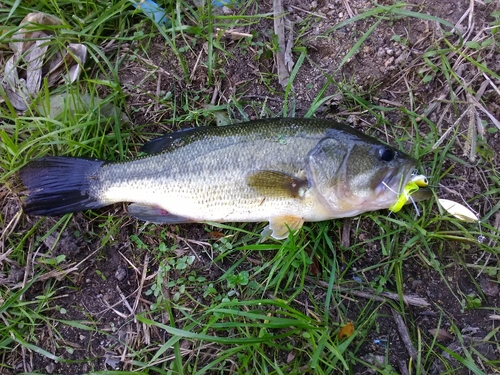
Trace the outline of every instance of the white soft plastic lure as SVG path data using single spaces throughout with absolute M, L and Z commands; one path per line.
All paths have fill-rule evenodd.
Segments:
M 446 199 L 438 199 L 439 203 L 443 209 L 455 217 L 461 220 L 468 222 L 478 222 L 479 220 L 477 214 L 467 207 L 463 205 L 453 201 Z

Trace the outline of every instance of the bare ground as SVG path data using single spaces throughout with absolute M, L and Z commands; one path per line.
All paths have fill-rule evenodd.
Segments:
M 158 258 L 145 248 L 158 248 L 160 242 L 147 235 L 146 247 L 130 240 L 131 235 L 153 230 L 160 239 L 165 228 L 152 229 L 127 217 L 122 205 L 100 211 L 122 215 L 115 246 L 101 246 L 102 233 L 99 218 L 77 213 L 69 225 L 53 248 L 54 236 L 40 242 L 39 237 L 57 221 L 48 218 L 35 233 L 35 240 L 30 242 L 29 254 L 49 252 L 53 255 L 66 254 L 57 282 L 37 281 L 24 298 L 28 301 L 50 288 L 56 293 L 55 302 L 48 311 L 54 319 L 91 322 L 92 331 L 63 324 L 59 327 L 41 326 L 36 329 L 40 347 L 71 362 L 58 363 L 35 352 L 23 353 L 15 351 L 1 360 L 21 372 L 35 370 L 48 373 L 73 374 L 116 368 L 130 368 L 126 361 L 127 347 L 154 342 L 165 342 L 169 337 L 136 321 L 134 314 L 150 308 L 155 300 L 146 294 L 158 269 Z M 314 24 L 298 40 L 308 55 L 293 84 L 297 103 L 294 116 L 304 116 L 316 95 L 331 74 L 339 84 L 348 81 L 358 89 L 357 96 L 369 91 L 376 94 L 363 99 L 376 103 L 410 109 L 421 113 L 432 104 L 437 105 L 428 117 L 445 130 L 456 121 L 466 104 L 460 104 L 452 111 L 448 105 L 450 86 L 439 76 L 425 84 L 421 78 L 427 67 L 422 64 L 422 55 L 432 44 L 439 43 L 441 30 L 435 23 L 414 18 L 396 19 L 381 23 L 356 55 L 340 70 L 335 69 L 356 41 L 375 21 L 370 20 L 348 25 L 324 37 L 322 33 L 349 17 L 348 3 L 354 15 L 372 6 L 369 1 L 307 1 L 297 0 L 285 2 L 285 8 L 298 31 L 306 23 Z M 133 45 L 123 52 L 124 61 L 119 72 L 122 88 L 129 93 L 127 107 L 133 123 L 146 131 L 159 133 L 205 121 L 194 116 L 184 116 L 185 122 L 178 125 L 174 118 L 174 103 L 182 109 L 182 95 L 200 95 L 200 103 L 224 104 L 236 99 L 241 102 L 249 118 L 263 117 L 269 112 L 278 113 L 283 106 L 281 88 L 275 77 L 275 62 L 266 49 L 272 42 L 273 20 L 263 19 L 238 31 L 254 34 L 255 45 L 245 45 L 229 36 L 223 39 L 224 46 L 232 57 L 220 60 L 212 84 L 207 85 L 207 68 L 199 63 L 198 55 L 205 56 L 204 46 L 187 39 L 193 45 L 183 55 L 192 73 L 190 82 L 178 79 L 183 73 L 161 37 L 152 40 L 145 55 Z M 487 359 L 500 361 L 498 344 L 481 341 L 496 325 L 490 318 L 492 309 L 467 309 L 467 295 L 480 295 L 483 308 L 500 306 L 498 280 L 479 270 L 472 274 L 466 264 L 477 264 L 479 259 L 487 256 L 473 243 L 450 241 L 445 248 L 433 249 L 437 261 L 446 266 L 441 276 L 417 257 L 410 258 L 401 271 L 406 293 L 425 299 L 430 305 L 426 307 L 408 306 L 402 319 L 412 337 L 417 329 L 428 344 L 439 329 L 437 341 L 451 352 L 473 347 Z M 363 327 L 363 341 L 357 355 L 368 363 L 387 358 L 392 367 L 402 372 L 413 354 L 411 346 L 405 345 L 404 330 L 397 326 L 392 306 L 346 293 L 344 302 L 347 315 L 355 322 L 361 314 L 378 313 L 375 327 Z M 376 224 L 368 219 L 350 219 L 343 222 L 350 227 L 347 240 L 334 228 L 331 233 L 334 238 L 352 243 L 367 242 L 351 264 L 352 254 L 347 249 L 340 255 L 350 266 L 349 277 L 377 284 L 380 270 L 368 266 L 384 262 L 379 240 L 369 241 Z M 209 244 L 217 234 L 208 233 L 202 225 L 185 225 L 180 233 L 169 233 L 171 240 L 178 243 L 176 257 L 195 254 L 195 261 L 189 268 L 191 275 L 204 276 L 208 282 L 216 280 L 230 265 L 230 258 L 216 264 L 212 261 Z M 487 189 L 488 177 L 483 175 L 481 163 L 496 165 L 500 151 L 499 134 L 488 134 L 487 143 L 496 152 L 491 160 L 457 166 L 454 173 L 461 180 L 449 179 L 441 182 L 450 189 L 441 195 L 457 190 L 466 200 Z M 339 94 L 318 108 L 315 116 L 340 118 L 362 129 L 378 130 L 382 138 L 391 136 L 369 124 L 375 119 L 367 113 L 350 113 L 348 99 Z M 412 0 L 424 12 L 457 24 L 471 4 L 465 0 Z M 494 4 L 485 5 L 477 1 L 471 22 L 466 18 L 459 25 L 475 34 L 485 26 Z M 325 286 L 316 278 L 318 271 L 312 268 L 308 284 L 310 294 L 298 296 L 297 303 L 306 311 L 311 300 L 325 298 Z M 0 196 L 3 216 L 9 223 L 19 209 L 18 198 L 9 190 L 3 189 Z M 30 267 L 20 268 L 12 261 L 2 283 L 12 286 L 22 282 L 24 277 L 34 272 Z M 428 374 L 440 374 L 453 365 L 455 374 L 470 373 L 464 366 L 451 360 L 446 364 L 429 360 Z M 468 66 L 459 72 L 477 91 L 483 82 Z M 185 308 L 195 308 L 200 303 L 211 304 L 201 288 L 192 292 L 198 301 L 184 300 Z M 500 52 L 492 51 L 486 58 L 492 71 L 500 71 Z M 17 223 L 16 231 L 28 230 L 35 220 L 22 216 Z M 493 94 L 485 93 L 491 96 L 488 109 L 499 118 L 500 107 Z M 405 121 L 405 111 L 387 113 L 392 122 Z M 206 347 L 206 361 L 216 355 L 216 347 Z M 257 12 L 269 12 L 273 4 L 264 1 Z M 452 329 L 458 329 L 465 338 L 465 343 L 459 343 Z M 256 253 L 248 256 L 261 263 L 267 255 Z M 352 373 L 367 373 L 365 366 L 359 365 Z M 172 280 L 181 275 L 174 270 L 167 277 Z M 324 95 L 335 95 L 334 86 L 330 86 Z M 189 357 L 189 342 L 183 342 L 182 347 Z M 423 122 L 419 131 L 424 136 L 428 130 Z M 491 225 L 498 227 L 498 215 L 491 219 Z M 169 92 L 173 94 L 169 100 L 159 100 Z M 393 290 L 394 279 L 384 285 Z M 174 285 L 169 291 L 173 296 L 178 290 Z M 381 5 L 391 5 L 392 1 L 381 1 Z M 153 66 L 156 74 L 148 76 Z M 353 270 L 367 270 L 362 275 Z M 227 373 L 238 371 L 229 367 Z M 248 8 L 248 14 L 258 10 Z M 77 272 L 70 268 L 77 264 Z M 459 147 L 454 151 L 461 156 Z

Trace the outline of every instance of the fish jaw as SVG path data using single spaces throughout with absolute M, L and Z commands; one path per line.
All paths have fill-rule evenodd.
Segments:
M 406 185 L 412 178 L 416 169 L 416 161 L 412 162 L 409 162 L 400 169 L 402 170 L 397 170 L 391 171 L 386 174 L 386 177 L 381 180 L 374 190 L 374 201 L 381 207 L 378 209 L 386 209 L 392 207 L 397 202 L 399 197 L 403 192 Z

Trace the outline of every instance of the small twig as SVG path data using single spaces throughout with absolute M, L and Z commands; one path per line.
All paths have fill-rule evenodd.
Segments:
M 123 347 L 123 350 L 120 357 L 120 362 L 125 362 L 130 341 L 129 337 L 130 339 L 129 330 L 128 332 L 127 330 L 125 340 L 124 338 L 125 345 L 121 346 Z
M 300 11 L 313 16 L 325 19 L 328 19 L 328 17 L 324 16 L 324 15 L 308 11 L 290 4 L 289 7 L 296 10 Z
M 389 145 L 390 141 L 389 136 L 389 132 L 387 130 L 387 123 L 384 112 L 382 111 L 381 113 L 383 121 L 382 121 L 384 129 L 384 133 L 386 138 L 386 141 Z
M 411 110 L 414 111 L 414 96 L 409 83 L 405 75 L 403 78 L 406 86 L 410 102 L 409 105 Z
M 431 101 L 428 106 L 426 110 L 424 110 L 424 112 L 423 116 L 428 117 L 441 103 L 445 98 L 446 96 L 444 93 L 437 98 Z M 416 118 L 416 121 L 421 121 L 422 119 L 422 117 L 420 116 Z
M 454 24 L 456 30 L 459 30 L 458 26 L 460 25 L 465 18 L 471 14 L 471 7 L 469 6 L 462 16 L 460 18 L 455 25 Z
M 138 306 L 145 280 L 147 272 L 147 269 L 149 265 L 149 255 L 147 252 L 144 259 L 144 263 L 143 270 L 141 275 L 141 279 L 137 293 L 136 298 L 133 306 L 132 313 L 133 314 L 134 314 Z
M 401 375 L 410 375 L 408 369 L 406 362 L 404 360 L 397 358 L 396 359 Z
M 448 128 L 445 132 L 432 147 L 431 150 L 436 150 L 451 132 L 460 122 L 465 115 L 469 113 L 470 108 L 466 109 L 468 110 L 465 110 L 455 122 L 455 123 Z
M 21 350 L 23 363 L 23 367 L 25 372 L 31 371 L 31 368 L 28 367 L 26 360 L 28 356 L 26 354 L 26 349 L 24 345 L 21 345 Z
M 67 268 L 60 270 L 55 269 L 48 272 L 37 278 L 37 281 L 42 281 L 54 278 L 59 281 L 60 281 L 70 273 L 78 271 L 78 265 L 74 266 L 75 263 L 71 263 L 67 265 Z
M 294 44 L 293 29 L 293 24 L 290 20 L 286 19 L 285 20 L 285 29 L 289 31 L 288 32 L 286 40 L 285 54 L 284 59 L 285 57 L 285 64 L 288 70 L 288 71 L 292 71 L 294 64 L 292 52 L 293 44 Z
M 497 87 L 486 73 L 483 73 L 483 75 L 487 81 L 488 81 L 491 86 L 496 92 L 500 97 L 500 89 Z
M 388 300 L 400 301 L 400 295 L 396 293 L 386 292 L 377 293 L 374 289 L 368 288 L 361 290 L 357 290 L 345 287 L 335 286 L 336 290 L 345 293 L 350 294 L 354 296 L 362 298 L 369 299 L 380 302 L 386 302 Z M 403 295 L 403 300 L 405 304 L 413 306 L 422 307 L 427 307 L 431 305 L 426 299 L 419 297 L 415 296 Z M 328 288 L 328 283 L 321 280 L 316 280 L 308 277 L 308 280 L 322 287 Z
M 154 70 L 155 70 L 164 74 L 168 76 L 172 76 L 172 74 L 167 71 L 159 66 L 154 64 L 151 60 L 146 59 L 143 57 L 135 53 L 133 53 L 133 58 L 142 62 L 150 67 L 155 69 L 143 69 L 144 72 L 149 72 L 150 74 L 146 76 L 142 79 L 142 83 L 143 82 L 153 74 L 154 74 Z
M 108 308 L 104 311 L 110 310 L 112 311 L 120 317 L 124 319 L 127 319 L 128 317 L 128 315 L 121 312 L 117 310 L 113 307 L 114 306 L 118 304 L 119 302 L 116 304 L 112 306 L 106 300 L 102 299 L 103 305 L 104 303 L 107 307 Z
M 388 104 L 399 108 L 404 107 L 406 106 L 400 103 L 377 97 L 374 97 L 374 99 L 382 103 Z
M 28 248 L 28 252 L 26 256 L 26 263 L 25 270 L 22 283 L 21 282 L 20 288 L 24 288 L 28 282 L 28 278 L 30 274 L 30 270 L 35 268 L 34 267 L 34 259 L 32 250 L 32 246 L 33 242 L 31 242 L 31 240 Z M 19 300 L 22 301 L 24 297 L 24 293 L 19 296 Z
M 190 76 L 190 80 L 192 80 L 194 79 L 195 73 L 199 64 L 201 58 L 202 52 L 203 54 L 203 49 L 201 49 L 198 55 L 194 66 L 192 72 Z
M 275 53 L 275 57 L 277 69 L 278 80 L 282 87 L 286 87 L 290 77 L 285 61 L 286 41 L 285 37 L 284 14 L 284 10 L 283 5 L 281 0 L 274 0 L 273 3 L 274 25 L 274 31 L 277 36 L 277 38 L 279 49 Z
M 243 38 L 247 37 L 249 38 L 253 38 L 253 36 L 252 34 L 240 32 L 233 29 L 224 30 L 224 29 L 219 28 L 215 28 L 216 31 L 220 33 L 221 31 L 223 35 L 224 34 L 227 34 L 231 36 L 241 37 Z
M 128 259 L 121 251 L 118 251 L 118 254 L 127 262 L 129 266 L 133 268 L 136 273 L 139 273 L 139 269 L 135 266 L 135 264 Z
M 3 248 L 0 252 L 0 264 L 1 264 L 8 259 L 8 256 L 13 252 L 13 248 L 12 248 L 3 253 Z M 3 246 L 3 240 L 2 242 L 0 237 L 0 245 Z
M 399 334 L 407 350 L 410 357 L 415 361 L 417 360 L 417 352 L 412 343 L 409 336 L 408 331 L 401 315 L 395 310 L 391 308 L 392 315 L 398 329 Z
M 160 92 L 161 94 L 161 81 L 162 75 L 160 74 L 158 74 L 158 77 L 156 91 L 156 97 L 159 98 L 161 97 Z M 160 103 L 157 99 L 157 101 L 155 101 L 154 110 L 157 111 L 159 110 Z
M 130 314 L 133 314 L 134 312 L 127 299 L 121 290 L 118 285 L 116 287 L 120 296 L 121 299 L 126 308 L 129 310 Z
M 215 84 L 213 95 L 212 93 L 212 98 L 210 104 L 214 106 L 215 106 L 216 101 L 218 96 L 220 87 L 218 83 L 216 86 Z
M 449 193 L 453 194 L 454 195 L 459 197 L 463 197 L 462 196 L 459 192 L 444 185 L 440 183 L 439 182 L 438 187 L 441 189 L 443 189 Z
M 474 163 L 476 156 L 476 141 L 477 135 L 475 119 L 476 119 L 476 110 L 472 102 L 470 94 L 466 93 L 469 105 L 469 121 L 467 130 L 467 134 L 464 145 L 464 156 L 469 156 L 469 161 Z
M 202 247 L 204 249 L 213 247 L 207 242 L 199 241 L 195 240 L 191 240 L 171 233 L 169 232 L 165 232 L 166 236 L 178 242 L 182 241 L 183 242 L 185 243 L 187 247 L 191 250 L 194 256 L 199 260 L 200 258 L 198 254 L 191 245 L 192 244 Z
M 341 244 L 344 248 L 348 249 L 350 246 L 350 235 L 351 225 L 352 221 L 351 218 L 344 218 L 343 221 L 342 231 Z
M 500 129 L 500 121 L 497 120 L 481 103 L 473 97 L 471 95 L 471 100 L 476 107 L 476 108 L 480 110 L 489 117 L 492 122 Z
M 398 294 L 389 292 L 381 292 L 379 296 L 375 295 L 376 291 L 370 289 L 363 291 L 354 290 L 350 290 L 347 288 L 342 288 L 342 287 L 338 289 L 347 293 L 349 293 L 359 297 L 376 300 L 376 301 L 385 302 L 387 301 L 387 299 L 398 301 L 400 299 Z M 421 307 L 427 307 L 431 305 L 424 298 L 413 296 L 403 295 L 403 302 L 408 305 L 411 305 Z
M 16 228 L 19 221 L 22 215 L 22 211 L 18 211 L 3 230 L 1 235 L 0 236 L 0 249 L 3 253 L 4 247 L 4 238 L 7 238 L 14 230 Z M 0 262 L 4 260 L 0 259 Z
M 343 0 L 343 3 L 346 8 L 348 14 L 350 18 L 353 18 L 355 15 L 351 7 L 350 8 L 349 0 Z

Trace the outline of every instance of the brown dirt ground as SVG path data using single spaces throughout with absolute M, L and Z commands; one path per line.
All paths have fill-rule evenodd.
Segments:
M 92 371 L 127 367 L 119 360 L 125 343 L 134 343 L 132 332 L 145 329 L 130 315 L 130 307 L 137 303 L 137 312 L 151 307 L 151 299 L 144 295 L 136 297 L 146 263 L 148 276 L 153 275 L 158 266 L 154 256 L 130 241 L 130 235 L 144 229 L 143 225 L 123 215 L 119 238 L 115 238 L 116 246 L 100 247 L 100 222 L 87 214 L 76 214 L 52 251 L 52 255 L 65 254 L 68 263 L 78 264 L 78 272 L 71 272 L 52 285 L 57 295 L 57 308 L 51 308 L 54 319 L 90 321 L 99 329 L 88 331 L 65 325 L 58 327 L 59 337 L 53 337 L 53 328 L 40 326 L 37 330 L 38 345 L 74 363 L 57 363 L 36 353 L 29 353 L 26 364 L 17 352 L 2 360 L 23 372 L 27 368 L 53 374 L 80 374 Z M 262 106 L 276 113 L 284 106 L 279 94 L 282 90 L 276 79 L 267 79 L 275 70 L 273 58 L 264 54 L 259 59 L 257 48 L 244 50 L 237 40 L 224 39 L 224 46 L 234 57 L 220 62 L 225 74 L 215 77 L 212 85 L 207 88 L 207 70 L 196 63 L 199 53 L 204 54 L 203 46 L 196 45 L 184 55 L 192 73 L 190 82 L 181 81 L 182 72 L 161 38 L 156 38 L 148 47 L 148 56 L 131 59 L 133 46 L 127 51 L 119 73 L 122 87 L 129 94 L 127 106 L 133 122 L 136 126 L 150 124 L 144 130 L 159 133 L 176 128 L 169 120 L 173 117 L 172 102 L 157 101 L 157 94 L 174 93 L 172 100 L 182 107 L 181 93 L 200 94 L 200 106 L 208 96 L 213 104 L 224 104 L 234 97 L 249 104 L 244 107 L 250 118 L 259 118 Z M 437 79 L 426 84 L 415 78 L 421 55 L 439 36 L 435 23 L 413 18 L 382 23 L 354 57 L 335 76 L 340 82 L 345 78 L 358 85 L 360 94 L 369 87 L 376 87 L 377 97 L 365 98 L 382 104 L 391 102 L 418 112 L 414 105 L 433 102 L 448 90 L 446 83 Z M 412 326 L 430 339 L 429 331 L 440 324 L 446 331 L 454 324 L 472 345 L 494 327 L 488 309 L 464 310 L 461 302 L 464 295 L 482 290 L 483 306 L 500 306 L 498 282 L 486 275 L 469 274 L 447 251 L 464 250 L 464 263 L 473 263 L 484 255 L 476 247 L 450 242 L 449 248 L 439 251 L 438 260 L 449 265 L 441 276 L 414 258 L 404 265 L 403 276 L 407 293 L 426 298 L 433 305 L 424 309 L 409 306 L 404 320 L 416 322 Z M 297 100 L 296 117 L 304 115 L 329 74 L 333 74 L 345 54 L 373 21 L 363 21 L 340 29 L 325 39 L 320 34 L 349 16 L 342 0 L 316 2 L 291 0 L 284 3 L 290 19 L 299 26 L 312 17 L 308 12 L 320 14 L 315 27 L 299 41 L 307 50 L 307 58 L 293 84 Z M 359 353 L 368 362 L 387 355 L 390 364 L 395 368 L 409 360 L 408 352 L 395 325 L 390 307 L 386 305 L 380 308 L 377 326 L 369 331 Z M 231 264 L 213 264 L 207 247 L 199 246 L 210 239 L 202 225 L 185 225 L 179 237 L 190 239 L 179 247 L 179 255 L 196 253 L 196 259 L 191 267 L 193 274 L 205 276 L 209 280 L 216 280 Z M 470 0 L 412 0 L 421 10 L 456 24 L 469 6 Z M 368 115 L 349 113 L 348 104 L 339 97 L 318 108 L 317 117 L 339 116 L 355 126 L 365 128 L 372 118 Z M 470 166 L 454 173 L 465 178 L 455 186 L 451 180 L 447 186 L 458 191 L 467 199 L 484 190 L 479 167 Z M 352 268 L 361 269 L 384 260 L 378 242 L 374 241 Z M 241 32 L 256 31 L 256 42 L 271 43 L 272 19 L 264 19 Z M 19 208 L 17 198 L 4 189 L 1 197 L 3 217 L 9 222 Z M 361 313 L 379 308 L 376 303 L 367 304 L 346 299 L 345 308 L 354 322 Z M 493 6 L 477 1 L 474 16 L 476 30 L 484 27 Z M 11 263 L 4 283 L 12 285 L 22 281 L 24 270 Z M 498 346 L 478 343 L 476 349 L 487 358 L 500 360 Z M 310 295 L 298 296 L 299 301 L 324 298 L 324 289 L 311 280 Z M 349 5 L 355 13 L 372 6 L 368 0 L 350 0 Z M 25 298 L 34 298 L 49 285 L 38 281 Z M 489 57 L 491 70 L 500 71 L 500 54 L 497 50 Z M 441 337 L 441 345 L 455 350 L 459 347 L 454 336 Z M 499 135 L 489 135 L 488 144 L 500 155 Z M 37 252 L 47 252 L 55 240 L 50 238 L 38 244 Z M 444 371 L 444 366 L 436 361 L 428 371 L 433 375 Z M 34 219 L 22 217 L 17 230 L 30 227 Z M 270 12 L 272 1 L 259 3 L 259 12 Z M 375 223 L 363 219 L 362 228 L 369 235 Z M 406 115 L 392 111 L 389 115 L 392 122 L 401 121 Z M 124 213 L 124 206 L 119 205 L 99 212 Z M 160 68 L 156 75 L 147 78 L 149 64 Z M 456 119 L 456 113 L 451 112 L 442 121 L 451 125 Z M 492 101 L 489 109 L 499 118 L 500 106 Z M 150 340 L 164 341 L 161 333 L 152 330 Z M 409 38 L 406 44 L 392 40 L 394 34 Z M 41 228 L 50 228 L 57 220 L 48 217 Z M 430 115 L 431 121 L 438 121 L 442 112 L 438 109 Z M 379 276 L 375 272 L 362 275 L 368 282 Z M 412 84 L 413 102 L 409 100 L 408 81 Z M 366 373 L 366 368 L 359 366 L 352 373 Z M 457 364 L 456 374 L 469 372 Z M 152 280 L 146 279 L 143 290 L 147 290 Z M 193 126 L 194 119 L 179 126 Z M 335 94 L 330 87 L 324 95 Z M 393 1 L 383 0 L 381 4 L 390 5 Z M 175 272 L 168 276 L 175 279 Z

